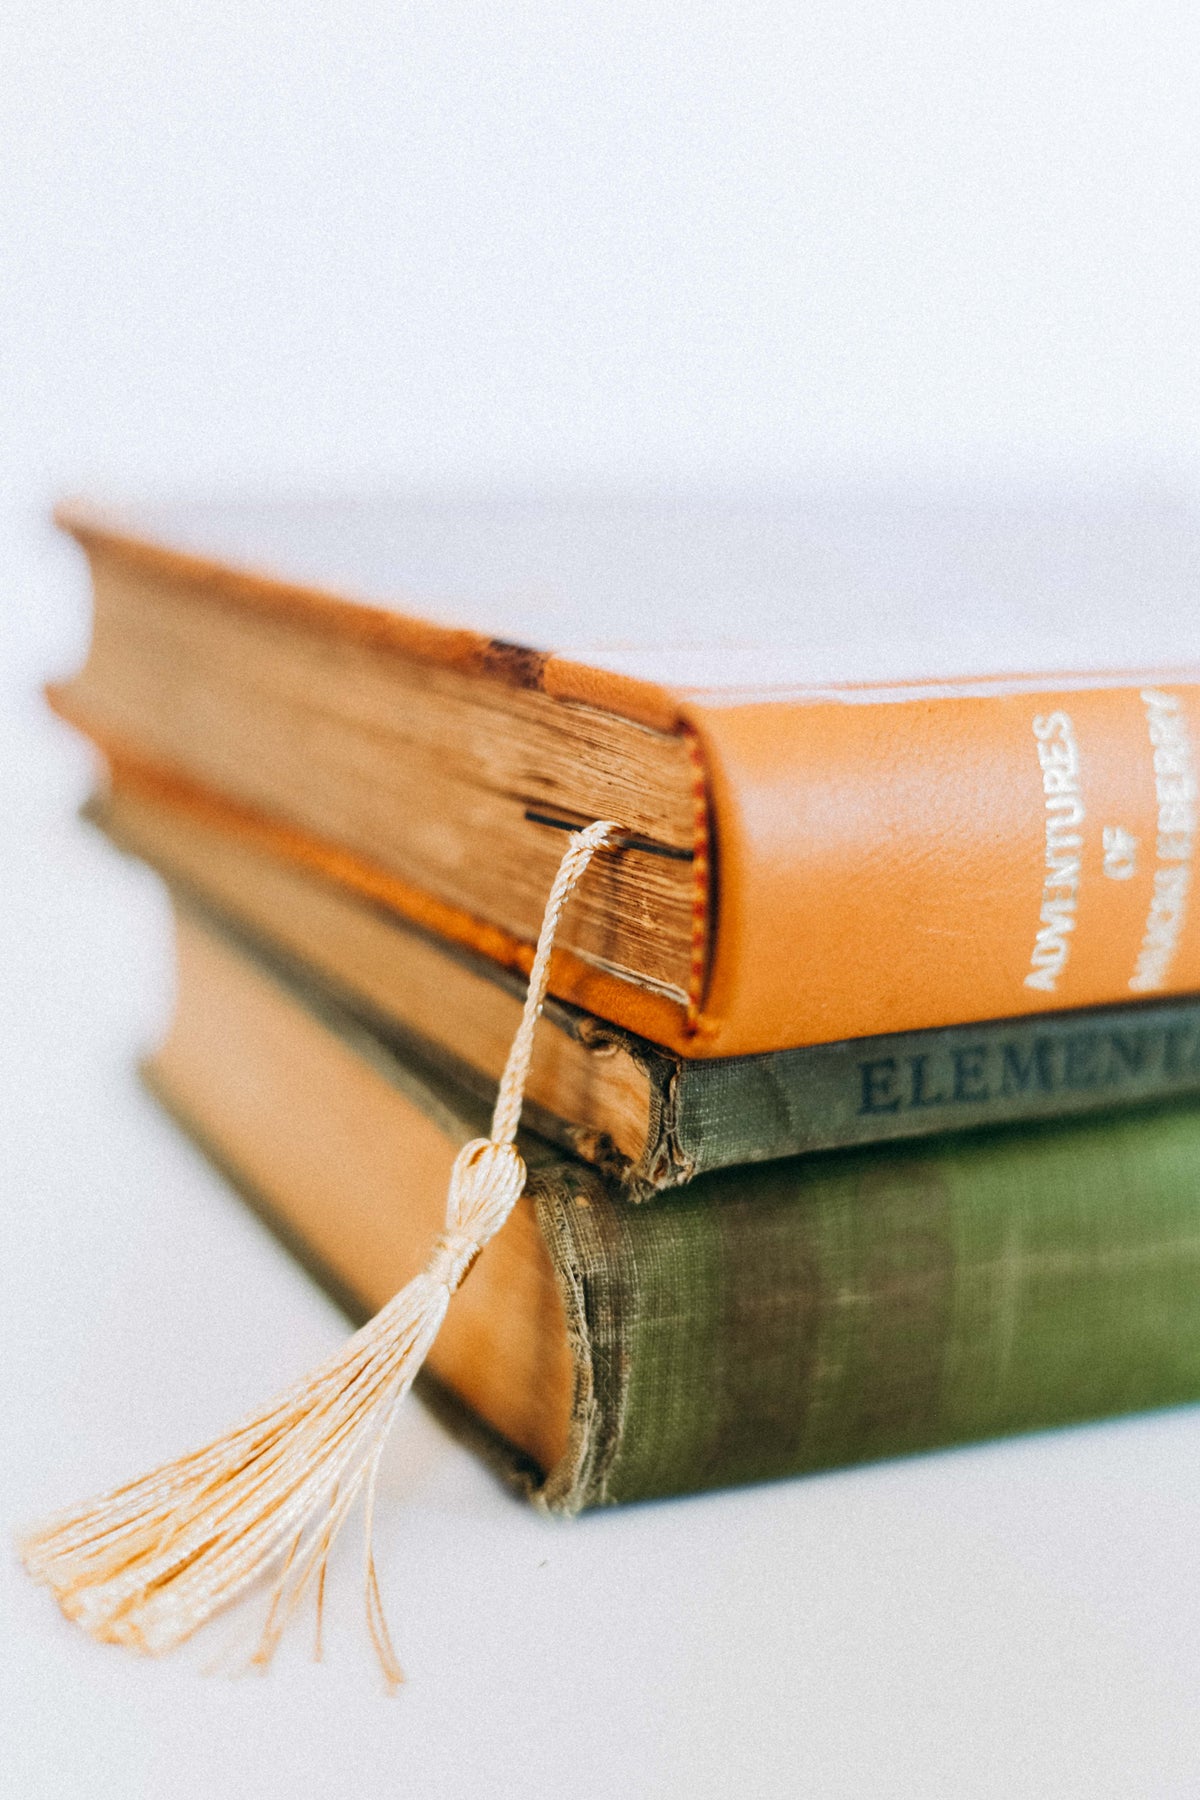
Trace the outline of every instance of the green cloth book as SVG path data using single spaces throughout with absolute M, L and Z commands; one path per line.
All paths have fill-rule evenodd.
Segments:
M 1177 1104 L 1117 1116 L 948 1136 L 915 1145 L 852 1149 L 708 1174 L 650 1207 L 635 1207 L 597 1171 L 529 1137 L 530 1189 L 455 1298 L 430 1360 L 432 1380 L 541 1506 L 560 1512 L 766 1479 L 1184 1402 L 1200 1397 L 1200 1106 Z M 192 907 L 178 907 L 180 996 L 173 1030 L 147 1071 L 157 1092 L 357 1310 L 370 1311 L 423 1263 L 440 1222 L 448 1162 L 486 1118 L 477 1099 L 373 1035 L 326 987 Z

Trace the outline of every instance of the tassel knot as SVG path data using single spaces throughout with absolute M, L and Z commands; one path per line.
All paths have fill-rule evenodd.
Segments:
M 393 1416 L 436 1337 L 451 1298 L 484 1245 L 499 1231 L 525 1187 L 526 1167 L 514 1144 L 535 1029 L 546 989 L 553 938 L 566 901 L 596 851 L 612 841 L 619 827 L 600 821 L 571 837 L 548 898 L 523 1011 L 500 1085 L 489 1138 L 471 1140 L 456 1156 L 448 1188 L 445 1223 L 426 1267 L 318 1370 L 210 1445 L 56 1519 L 24 1540 L 21 1553 L 31 1574 L 51 1587 L 63 1610 L 97 1638 L 155 1654 L 183 1641 L 272 1565 L 280 1564 L 255 1662 L 269 1661 L 288 1618 L 308 1590 L 317 1591 L 318 1643 L 326 1564 L 333 1540 L 358 1495 L 364 1495 L 367 1623 L 386 1679 L 392 1687 L 402 1680 L 383 1614 L 371 1545 L 376 1475 Z
M 448 1188 L 446 1211 L 446 1234 L 451 1235 L 471 1234 L 480 1246 L 491 1238 L 507 1218 L 524 1188 L 526 1177 L 525 1163 L 514 1145 L 480 1137 L 465 1144 L 455 1159 Z
M 436 1286 L 443 1287 L 451 1294 L 455 1292 L 474 1262 L 482 1247 L 477 1240 L 464 1234 L 444 1233 L 436 1240 L 424 1273 L 427 1279 Z
M 525 1187 L 526 1165 L 513 1144 L 482 1138 L 469 1141 L 456 1155 L 448 1188 L 445 1229 L 436 1241 L 424 1273 L 430 1281 L 454 1293 L 483 1247 L 502 1225 Z

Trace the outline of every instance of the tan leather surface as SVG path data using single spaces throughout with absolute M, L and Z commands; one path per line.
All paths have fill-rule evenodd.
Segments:
M 715 866 L 708 979 L 698 1032 L 674 1002 L 559 954 L 550 982 L 554 993 L 688 1056 L 717 1056 L 1200 988 L 1200 894 L 1185 895 L 1177 940 L 1157 986 L 1131 990 L 1159 876 L 1173 871 L 1158 858 L 1154 756 L 1141 689 L 1156 684 L 1186 702 L 1193 789 L 1200 752 L 1200 690 L 1196 676 L 1047 678 L 906 689 L 808 691 L 783 699 L 668 688 L 612 669 L 543 653 L 521 652 L 508 670 L 500 645 L 472 631 L 354 602 L 172 551 L 72 511 L 61 519 L 84 544 L 204 586 L 217 602 L 297 610 L 337 631 L 367 632 L 411 656 L 475 667 L 653 725 L 694 729 L 707 773 Z M 174 797 L 502 962 L 527 968 L 530 948 L 340 851 L 172 780 Z M 1080 876 L 1064 964 L 1051 989 L 1027 986 L 1046 899 L 1046 797 L 1033 720 L 1057 713 L 1069 717 L 1079 759 Z M 161 781 L 130 749 L 96 736 L 130 780 Z M 1123 877 L 1105 873 L 1105 830 L 1137 845 Z M 1197 884 L 1191 852 L 1172 877 Z M 62 713 L 73 716 L 69 688 L 54 695 Z
M 826 704 L 692 705 L 688 710 L 708 762 L 718 842 L 719 912 L 706 1012 L 706 1051 L 723 1054 L 1127 999 L 1148 919 L 1159 861 L 1153 750 L 1139 687 Z M 1077 905 L 1067 959 L 1052 991 L 1025 986 L 1040 924 L 1046 863 L 1046 799 L 1033 721 L 1063 712 L 1074 725 L 1082 821 Z M 1200 895 L 1195 895 L 1161 992 L 1200 988 Z M 1138 843 L 1132 875 L 1105 876 L 1104 827 L 1124 830 Z M 1193 751 L 1200 750 L 1200 687 L 1165 687 L 1185 699 Z

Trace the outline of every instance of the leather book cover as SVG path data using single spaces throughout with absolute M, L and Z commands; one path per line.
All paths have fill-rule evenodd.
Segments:
M 563 956 L 553 979 L 559 996 L 688 1056 L 721 1057 L 1200 989 L 1200 904 L 1193 895 L 1200 743 L 1200 629 L 1193 585 L 1200 535 L 1185 508 L 999 511 L 765 503 L 566 502 L 152 509 L 124 518 L 67 508 L 62 519 L 91 553 L 190 584 L 207 603 L 269 609 L 319 633 L 355 635 L 408 658 L 443 663 L 692 738 L 697 751 L 696 906 L 703 919 L 689 1007 Z M 194 799 L 251 832 L 482 952 L 519 965 L 524 952 L 487 923 L 386 879 L 364 862 L 207 794 Z

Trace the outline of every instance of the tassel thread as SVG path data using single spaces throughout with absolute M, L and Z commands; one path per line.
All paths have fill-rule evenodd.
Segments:
M 595 853 L 621 836 L 617 824 L 601 820 L 571 836 L 548 897 L 521 1019 L 502 1076 L 488 1138 L 472 1140 L 457 1154 L 449 1183 L 445 1224 L 425 1268 L 319 1368 L 216 1441 L 53 1519 L 24 1538 L 19 1550 L 30 1575 L 50 1587 L 64 1613 L 96 1638 L 154 1655 L 172 1650 L 240 1596 L 268 1568 L 279 1563 L 253 1664 L 267 1666 L 291 1617 L 309 1592 L 316 1592 L 315 1654 L 319 1657 L 327 1563 L 336 1536 L 360 1495 L 364 1505 L 364 1584 L 368 1630 L 389 1690 L 404 1681 L 385 1618 L 373 1549 L 373 1524 L 379 1463 L 395 1414 L 436 1338 L 451 1299 L 483 1247 L 503 1225 L 524 1189 L 527 1171 L 515 1143 L 536 1026 L 545 997 L 554 938 L 565 906 Z

